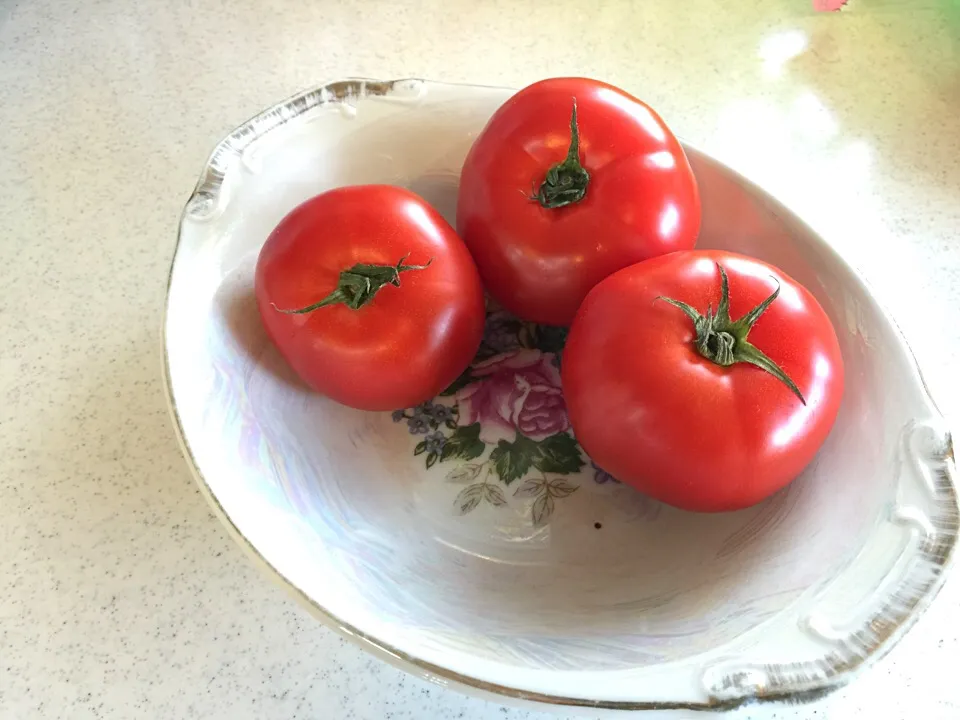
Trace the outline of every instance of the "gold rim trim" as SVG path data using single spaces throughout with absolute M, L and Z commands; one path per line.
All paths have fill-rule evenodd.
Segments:
M 270 575 L 326 626 L 397 667 L 443 686 L 448 682 L 491 696 L 549 705 L 631 711 L 683 710 L 709 712 L 726 712 L 748 704 L 781 702 L 795 704 L 815 701 L 845 685 L 857 670 L 879 659 L 888 652 L 938 594 L 953 553 L 960 524 L 954 450 L 951 436 L 946 434 L 935 479 L 935 494 L 940 516 L 935 519 L 936 540 L 922 544 L 919 554 L 934 567 L 931 579 L 921 584 L 909 598 L 895 598 L 875 613 L 835 651 L 818 660 L 782 666 L 767 665 L 761 668 L 775 681 L 770 687 L 751 690 L 729 698 L 710 697 L 707 702 L 650 702 L 595 700 L 531 692 L 474 678 L 412 656 L 350 625 L 321 606 L 267 560 L 237 527 L 214 494 L 201 471 L 184 432 L 173 389 L 167 342 L 167 321 L 173 277 L 180 248 L 184 221 L 199 199 L 208 208 L 216 205 L 225 174 L 249 144 L 314 107 L 370 95 L 387 95 L 400 84 L 425 82 L 415 79 L 381 81 L 356 78 L 325 84 L 297 94 L 263 111 L 234 130 L 214 148 L 180 217 L 177 239 L 170 265 L 162 319 L 163 377 L 166 398 L 182 453 L 205 499 L 236 542 Z M 912 360 L 926 398 L 935 410 L 936 405 L 905 337 L 886 310 L 881 308 Z M 768 209 L 782 215 L 815 237 L 820 237 L 784 205 Z M 731 168 L 723 167 L 767 202 L 773 198 Z M 832 254 L 850 268 L 831 247 L 823 242 Z M 853 268 L 849 269 L 863 285 L 868 285 Z

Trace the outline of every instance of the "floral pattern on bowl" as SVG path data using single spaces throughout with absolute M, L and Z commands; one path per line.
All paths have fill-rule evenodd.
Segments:
M 424 457 L 426 470 L 441 462 L 453 465 L 446 473 L 447 482 L 465 485 L 453 501 L 455 511 L 464 516 L 483 503 L 496 507 L 507 507 L 514 498 L 529 505 L 529 517 L 534 527 L 544 526 L 556 511 L 557 501 L 568 497 L 579 489 L 576 479 L 589 461 L 597 485 L 619 482 L 589 460 L 573 436 L 563 396 L 559 366 L 566 330 L 521 321 L 503 310 L 495 309 L 488 313 L 484 338 L 474 363 L 437 399 L 392 414 L 393 421 L 405 424 L 411 435 L 422 436 L 413 449 L 413 455 Z M 637 516 L 651 521 L 659 515 L 660 502 L 639 495 L 646 509 Z

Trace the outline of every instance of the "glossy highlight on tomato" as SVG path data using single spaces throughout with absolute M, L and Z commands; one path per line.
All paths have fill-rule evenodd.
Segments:
M 562 379 L 571 424 L 580 443 L 597 464 L 621 480 L 662 501 L 687 510 L 710 512 L 735 510 L 755 504 L 790 483 L 811 462 L 828 435 L 839 411 L 845 376 L 838 340 L 829 318 L 809 291 L 778 269 L 755 259 L 723 251 L 693 251 L 671 254 L 629 267 L 607 278 L 589 293 L 571 328 L 563 356 Z M 727 305 L 723 301 L 724 275 L 728 286 Z
M 695 178 L 680 143 L 663 121 L 649 106 L 614 86 L 586 78 L 556 78 L 538 82 L 516 93 L 495 113 L 472 146 L 461 171 L 456 227 L 475 259 L 487 290 L 509 311 L 527 320 L 552 325 L 569 325 L 584 297 L 598 282 L 619 269 L 668 252 L 692 249 L 700 227 L 700 202 Z
M 482 284 L 470 254 L 451 226 L 426 201 L 408 190 L 383 184 L 339 188 L 314 197 L 290 212 L 270 235 L 259 254 L 254 285 L 260 314 L 271 340 L 298 375 L 313 389 L 343 404 L 364 410 L 389 410 L 414 406 L 435 396 L 456 379 L 474 357 L 482 336 L 485 312 Z

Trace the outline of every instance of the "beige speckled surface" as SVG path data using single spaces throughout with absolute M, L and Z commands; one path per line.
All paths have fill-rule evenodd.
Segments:
M 251 566 L 211 515 L 189 476 L 174 438 L 161 391 L 159 326 L 166 276 L 181 208 L 213 143 L 248 116 L 304 87 L 342 75 L 410 76 L 514 86 L 548 75 L 584 73 L 623 85 L 653 104 L 682 136 L 745 172 L 811 221 L 873 284 L 910 339 L 946 416 L 960 418 L 960 392 L 953 378 L 960 363 L 960 75 L 960 24 L 942 14 L 943 1 L 860 0 L 848 14 L 813 15 L 806 0 L 721 3 L 607 0 L 592 8 L 583 2 L 418 0 L 176 2 L 108 0 L 0 0 L 0 426 L 0 718 L 417 718 L 538 718 L 536 713 L 503 709 L 403 676 L 325 631 Z M 919 717 L 940 720 L 960 716 L 955 670 L 960 662 L 960 585 L 952 578 L 933 607 L 898 648 L 856 684 L 818 705 L 738 713 L 737 718 Z

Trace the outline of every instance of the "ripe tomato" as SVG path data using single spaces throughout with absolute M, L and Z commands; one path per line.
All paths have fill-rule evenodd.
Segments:
M 268 238 L 259 255 L 255 282 L 259 311 L 269 335 L 285 359 L 309 386 L 341 403 L 365 410 L 388 410 L 414 406 L 435 396 L 457 378 L 477 352 L 484 326 L 484 297 L 479 275 L 466 247 L 442 216 L 417 195 L 397 187 L 371 185 L 335 189 L 306 201 L 286 216 Z
M 472 146 L 461 171 L 457 215 L 457 229 L 473 255 L 488 292 L 508 310 L 527 320 L 552 325 L 569 325 L 584 297 L 595 284 L 619 269 L 661 254 L 693 248 L 700 228 L 700 204 L 695 178 L 678 140 L 650 107 L 615 87 L 585 78 L 560 78 L 538 82 L 515 94 L 496 112 Z
M 616 477 L 671 505 L 694 511 L 729 511 L 755 504 L 792 481 L 812 459 L 833 426 L 841 401 L 844 371 L 838 341 L 827 315 L 809 292 L 784 273 L 758 260 L 722 251 L 692 251 L 667 255 L 627 268 L 604 280 L 588 295 L 573 324 L 563 356 L 562 379 L 570 420 L 578 440 L 595 462 Z

